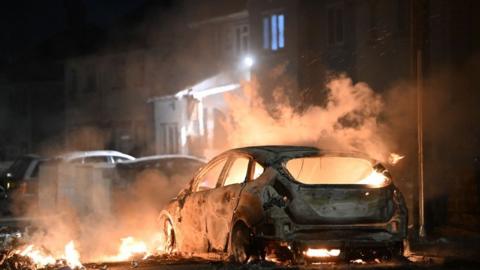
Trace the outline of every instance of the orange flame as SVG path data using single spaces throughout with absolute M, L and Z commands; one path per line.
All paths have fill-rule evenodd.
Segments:
M 45 254 L 46 253 L 34 245 L 32 244 L 22 249 L 18 249 L 13 253 L 30 258 L 33 262 L 38 268 L 43 268 L 49 265 L 54 265 L 57 263 L 57 259 L 54 256 Z M 64 248 L 64 254 L 60 258 L 64 259 L 67 265 L 72 269 L 80 268 L 84 266 L 80 263 L 80 256 L 77 250 L 75 249 L 74 242 L 70 241 Z
M 325 248 L 317 249 L 309 248 L 303 253 L 308 257 L 318 257 L 325 258 L 334 257 L 338 257 L 340 254 L 340 249 L 323 249 Z
M 75 246 L 73 241 L 70 241 L 65 247 L 64 259 L 66 260 L 68 266 L 73 269 L 77 268 L 81 268 L 83 266 L 80 261 L 80 256 L 79 252 L 75 249 Z
M 371 174 L 362 180 L 357 183 L 362 184 L 368 185 L 372 187 L 381 187 L 387 184 L 388 183 L 388 179 L 386 175 L 375 170 L 373 170 Z
M 136 256 L 141 256 L 145 258 L 151 255 L 147 246 L 145 242 L 140 240 L 137 240 L 133 237 L 129 236 L 130 237 L 122 238 L 121 240 L 121 244 L 119 248 L 119 251 L 117 255 L 112 257 L 109 257 L 108 260 L 115 261 L 124 261 Z
M 17 250 L 13 253 L 20 255 L 21 256 L 29 257 L 37 267 L 44 267 L 48 265 L 52 265 L 56 263 L 56 259 L 53 256 L 47 255 L 42 251 L 33 245 L 28 245 L 27 247 L 21 250 Z

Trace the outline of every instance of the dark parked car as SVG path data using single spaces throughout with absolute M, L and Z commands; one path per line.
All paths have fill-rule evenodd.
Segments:
M 402 195 L 392 182 L 390 174 L 381 164 L 359 153 L 346 153 L 326 151 L 311 147 L 289 146 L 259 146 L 230 150 L 214 158 L 194 176 L 188 187 L 180 192 L 160 214 L 159 223 L 166 239 L 164 248 L 169 252 L 206 253 L 215 252 L 242 263 L 252 258 L 299 263 L 328 260 L 374 259 L 383 256 L 402 256 L 403 244 L 407 231 L 407 210 Z
M 27 154 L 16 159 L 8 169 L 4 171 L 0 177 L 0 181 L 3 193 L 2 192 L 3 202 L 2 212 L 6 213 L 13 211 L 18 214 L 25 212 L 28 206 L 37 201 L 38 179 L 39 166 L 46 160 L 39 156 L 32 154 Z M 12 206 L 15 206 L 13 210 Z
M 27 196 L 33 196 L 36 191 L 39 166 L 44 160 L 40 156 L 32 154 L 21 156 L 15 160 L 9 168 L 2 173 L 1 178 L 1 184 L 4 189 L 9 193 L 14 191 L 18 191 Z

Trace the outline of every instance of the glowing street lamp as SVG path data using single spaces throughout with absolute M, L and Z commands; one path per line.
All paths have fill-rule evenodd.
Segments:
M 250 68 L 254 65 L 254 61 L 255 62 L 253 57 L 249 56 L 246 56 L 245 58 L 244 56 L 243 63 L 246 68 Z

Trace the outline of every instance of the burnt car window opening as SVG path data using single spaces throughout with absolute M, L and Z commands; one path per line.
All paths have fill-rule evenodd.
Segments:
M 254 170 L 252 180 L 254 180 L 261 176 L 263 174 L 264 170 L 263 166 L 258 163 L 259 162 L 254 162 Z
M 309 157 L 295 158 L 287 161 L 285 168 L 286 167 L 289 173 L 293 176 L 295 180 L 304 184 L 367 184 L 378 185 L 387 180 L 387 176 L 380 173 L 375 170 L 370 161 L 361 158 L 333 156 L 322 156 L 320 157 Z
M 224 186 L 228 186 L 229 185 L 242 183 L 246 180 L 247 172 L 248 174 L 248 169 L 249 159 L 245 157 L 237 157 L 233 162 L 228 172 L 227 176 L 225 180 Z
M 196 188 L 194 191 L 199 191 L 208 190 L 214 188 L 215 188 L 220 176 L 226 161 L 226 159 L 222 159 L 217 161 L 213 164 L 214 165 L 208 167 L 201 177 L 198 180 Z

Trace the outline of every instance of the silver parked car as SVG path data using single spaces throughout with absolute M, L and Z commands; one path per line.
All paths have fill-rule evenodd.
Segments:
M 190 183 L 160 214 L 159 221 L 166 240 L 165 249 L 170 252 L 205 253 L 217 253 L 242 263 L 252 258 L 301 263 L 328 260 L 374 259 L 380 256 L 401 256 L 403 252 L 403 242 L 407 234 L 407 211 L 403 197 L 392 181 L 390 174 L 381 164 L 362 154 L 325 151 L 312 147 L 290 146 L 257 146 L 230 150 L 214 158 L 195 175 Z

